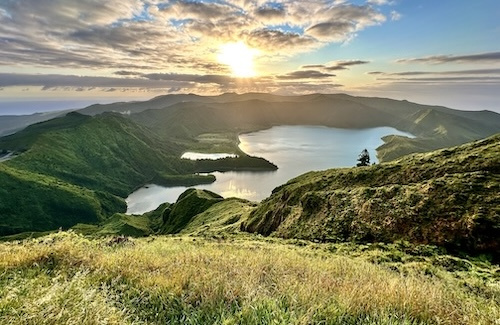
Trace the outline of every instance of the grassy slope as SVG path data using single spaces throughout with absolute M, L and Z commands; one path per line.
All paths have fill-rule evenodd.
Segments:
M 89 188 L 108 192 L 125 197 L 135 188 L 157 177 L 162 173 L 175 175 L 181 173 L 185 168 L 177 157 L 181 151 L 179 147 L 168 142 L 157 140 L 153 134 L 125 118 L 115 115 L 108 115 L 93 117 L 73 113 L 65 117 L 34 125 L 14 135 L 0 139 L 0 147 L 14 151 L 25 150 L 25 152 L 6 164 L 12 167 L 31 171 L 56 177 L 65 181 Z
M 431 243 L 455 249 L 496 254 L 500 251 L 499 231 L 500 223 L 500 168 L 500 134 L 487 139 L 457 147 L 405 157 L 393 162 L 369 167 L 331 170 L 320 172 L 311 172 L 298 177 L 280 187 L 253 212 L 244 228 L 249 231 L 267 235 L 273 233 L 282 237 L 316 239 L 324 241 L 391 241 L 402 239 L 418 243 Z
M 224 236 L 232 234 L 240 234 L 241 224 L 247 220 L 251 212 L 257 207 L 256 203 L 237 198 L 223 199 L 215 193 L 203 190 L 188 189 L 179 198 L 175 204 L 164 203 L 153 211 L 140 215 L 127 215 L 118 213 L 98 224 L 93 225 L 82 223 L 75 225 L 71 229 L 80 234 L 94 236 L 110 235 L 140 237 L 156 234 L 173 234 L 177 233 L 194 235 L 213 236 Z M 5 240 L 21 239 L 39 234 L 24 234 L 16 237 L 4 237 Z
M 0 324 L 59 324 L 68 323 L 91 324 L 357 324 L 494 324 L 500 317 L 499 268 L 485 262 L 462 259 L 442 254 L 433 247 L 410 247 L 403 245 L 383 245 L 361 246 L 337 244 L 316 244 L 234 237 L 228 240 L 185 237 L 156 237 L 123 241 L 120 245 L 109 239 L 89 239 L 70 233 L 59 233 L 38 239 L 0 244 Z
M 41 231 L 56 229 L 60 227 L 67 228 L 79 222 L 91 223 L 100 221 L 106 218 L 112 213 L 118 211 L 125 211 L 126 205 L 122 199 L 102 192 L 96 192 L 64 182 L 55 178 L 9 167 L 4 164 L 0 164 L 0 232 L 1 236 L 33 230 Z
M 237 198 L 229 198 L 215 204 L 193 217 L 189 223 L 184 226 L 180 233 L 187 234 L 191 234 L 207 236 L 211 235 L 215 236 L 239 233 L 241 224 L 247 220 L 250 214 L 257 207 L 256 203 Z
M 161 227 L 161 233 L 176 233 L 184 229 L 189 222 L 197 215 L 203 212 L 216 203 L 223 201 L 223 198 L 217 194 L 206 190 L 189 189 L 180 195 L 175 204 L 174 204 L 163 211 L 162 215 L 163 223 Z

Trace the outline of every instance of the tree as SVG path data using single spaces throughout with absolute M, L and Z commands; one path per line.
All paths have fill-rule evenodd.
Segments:
M 370 164 L 370 157 L 368 152 L 367 149 L 364 149 L 359 155 L 357 161 L 358 161 L 357 166 L 357 167 L 364 166 L 369 166 Z

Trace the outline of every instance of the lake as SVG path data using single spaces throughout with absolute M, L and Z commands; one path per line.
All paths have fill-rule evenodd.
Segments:
M 317 126 L 277 126 L 266 130 L 240 135 L 240 148 L 249 155 L 262 157 L 272 162 L 278 166 L 279 170 L 268 172 L 213 172 L 217 180 L 211 184 L 195 186 L 200 189 L 206 189 L 217 193 L 225 197 L 238 197 L 254 201 L 259 201 L 269 196 L 274 188 L 297 176 L 309 171 L 341 167 L 350 167 L 355 166 L 359 154 L 364 148 L 368 149 L 372 162 L 377 162 L 375 149 L 383 143 L 381 137 L 392 134 L 414 137 L 410 134 L 405 133 L 390 127 L 382 127 L 366 129 L 342 129 Z M 172 203 L 189 187 L 164 187 L 152 184 L 135 191 L 127 199 L 128 209 L 127 214 L 138 214 L 153 210 L 164 202 Z

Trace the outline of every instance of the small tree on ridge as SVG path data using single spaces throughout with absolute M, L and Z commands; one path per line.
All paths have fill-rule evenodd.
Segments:
M 370 157 L 368 152 L 367 149 L 364 149 L 359 155 L 357 160 L 358 162 L 356 166 L 358 167 L 363 166 L 369 166 L 370 164 Z

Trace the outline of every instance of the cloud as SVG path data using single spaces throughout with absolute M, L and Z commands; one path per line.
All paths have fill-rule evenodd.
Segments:
M 370 61 L 360 60 L 351 60 L 347 61 L 334 61 L 329 63 L 331 64 L 327 65 L 305 65 L 300 68 L 307 69 L 311 68 L 316 69 L 322 69 L 328 71 L 347 70 L 349 66 L 361 65 L 370 63 Z
M 116 88 L 130 87 L 139 88 L 169 88 L 175 86 L 179 86 L 179 81 L 186 81 L 184 80 L 154 80 L 143 78 L 124 78 L 102 77 L 81 76 L 52 74 L 50 75 L 23 74 L 4 73 L 0 73 L 0 87 L 27 86 L 34 86 L 41 87 L 45 90 L 58 87 L 72 87 L 76 88 L 80 87 L 89 88 L 93 87 Z
M 283 4 L 269 4 L 269 3 L 264 5 L 257 8 L 256 8 L 255 12 L 255 16 L 259 18 L 269 22 L 278 21 L 284 19 L 286 14 L 285 8 Z
M 348 61 L 337 61 L 332 63 L 334 64 L 325 68 L 325 69 L 330 71 L 333 70 L 342 70 L 346 69 L 351 66 L 360 65 L 362 65 L 370 63 L 369 61 L 361 60 L 352 60 Z
M 150 74 L 146 74 L 142 75 L 142 76 L 150 80 L 158 80 L 179 81 L 201 83 L 213 83 L 222 85 L 226 85 L 231 83 L 235 81 L 235 79 L 231 77 L 223 75 L 202 75 L 184 74 L 164 73 L 166 74 L 158 73 L 154 73 Z
M 378 5 L 382 5 L 393 4 L 393 2 L 388 0 L 368 0 L 367 3 L 369 4 Z
M 283 75 L 277 76 L 278 79 L 318 79 L 334 77 L 335 75 L 333 74 L 323 73 L 319 71 L 313 70 L 300 70 L 298 71 L 290 72 L 290 73 Z
M 420 58 L 400 59 L 395 62 L 402 63 L 426 63 L 433 64 L 456 63 L 485 63 L 500 62 L 500 52 L 487 52 L 489 53 L 484 53 L 458 56 L 454 55 L 443 55 L 431 56 Z
M 320 19 L 317 23 L 310 25 L 306 30 L 307 33 L 317 38 L 321 41 L 328 42 L 344 42 L 348 41 L 359 31 L 364 29 L 369 26 L 377 25 L 385 22 L 386 17 L 370 6 L 360 6 L 341 4 L 343 5 L 333 6 L 322 11 L 316 13 Z
M 260 30 L 255 30 L 246 35 L 248 44 L 253 47 L 270 49 L 273 48 L 275 52 L 283 53 L 290 50 L 295 51 L 298 49 L 305 51 L 317 46 L 316 42 L 313 38 L 290 32 L 285 32 L 278 30 L 262 29 Z
M 402 15 L 396 11 L 394 10 L 392 10 L 390 14 L 392 22 L 393 21 L 397 21 L 401 19 L 402 17 Z
M 341 1 L 310 0 L 306 1 L 279 0 L 275 1 L 255 0 L 200 1 L 116 0 L 99 1 L 91 0 L 23 0 L 19 1 L 0 1 L 0 65 L 13 65 L 32 67 L 131 70 L 146 72 L 145 70 L 200 74 L 215 74 L 228 72 L 216 61 L 217 46 L 222 43 L 242 40 L 255 47 L 271 59 L 311 51 L 333 42 L 344 43 L 369 26 L 383 23 L 387 18 L 371 5 L 356 5 Z
M 340 42 L 348 39 L 348 35 L 354 32 L 356 28 L 355 27 L 354 23 L 346 21 L 333 21 L 331 22 L 322 22 L 312 26 L 307 29 L 306 31 L 308 34 L 317 38 L 331 41 L 336 42 Z
M 177 1 L 171 5 L 159 10 L 167 14 L 171 15 L 175 17 L 183 17 L 183 19 L 189 18 L 194 19 L 212 19 L 223 18 L 229 15 L 233 15 L 238 13 L 237 9 L 231 6 L 221 4 L 213 2 L 209 3 L 200 2 L 194 1 Z
M 112 74 L 123 76 L 134 76 L 141 75 L 141 73 L 133 71 L 119 70 L 121 71 L 116 71 Z
M 401 72 L 387 73 L 379 71 L 368 72 L 368 74 L 373 75 L 396 76 L 406 76 L 429 75 L 500 75 L 500 69 L 481 69 L 463 70 L 441 71 L 407 71 Z
M 469 77 L 465 77 L 434 77 L 412 78 L 380 78 L 377 80 L 390 81 L 400 81 L 423 82 L 427 83 L 432 82 L 472 82 L 470 81 L 479 82 L 488 82 L 488 83 L 492 82 L 499 83 L 500 81 L 500 76 L 489 76 Z

